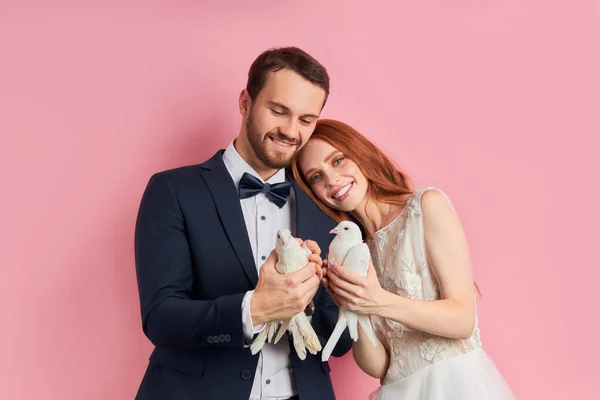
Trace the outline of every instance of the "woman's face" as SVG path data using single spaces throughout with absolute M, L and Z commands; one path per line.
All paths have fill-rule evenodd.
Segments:
M 348 159 L 345 155 L 325 141 L 318 139 L 313 139 L 308 141 L 299 157 L 298 162 L 299 171 L 305 178 L 314 194 L 327 206 L 334 209 L 346 212 L 354 211 L 364 200 L 368 189 L 368 181 L 354 161 Z

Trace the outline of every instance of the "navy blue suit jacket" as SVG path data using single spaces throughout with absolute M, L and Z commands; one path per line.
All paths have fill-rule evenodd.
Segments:
M 141 400 L 228 399 L 249 399 L 258 358 L 250 353 L 243 333 L 242 318 L 242 300 L 246 292 L 255 288 L 258 276 L 236 188 L 222 160 L 220 151 L 205 163 L 162 172 L 151 177 L 143 196 L 136 225 L 135 238 L 136 269 L 144 333 L 155 346 L 136 398 Z M 328 400 L 335 399 L 329 375 L 329 364 L 320 362 L 320 353 L 300 361 L 291 345 L 291 359 L 299 396 L 303 400 Z M 335 225 L 295 184 L 288 173 L 288 178 L 294 186 L 296 201 L 296 233 L 299 238 L 316 240 L 325 253 L 333 236 L 328 233 Z M 338 318 L 338 309 L 321 284 L 313 300 L 316 308 L 312 324 L 322 343 L 329 337 Z M 351 348 L 351 340 L 346 331 L 332 355 L 341 356 Z

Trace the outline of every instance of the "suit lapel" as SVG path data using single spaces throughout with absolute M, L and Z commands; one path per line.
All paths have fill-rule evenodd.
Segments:
M 231 244 L 246 274 L 253 286 L 256 286 L 258 279 L 258 274 L 251 248 L 237 191 L 229 173 L 222 159 L 223 150 L 218 153 L 202 165 L 203 170 L 202 175 L 212 196 L 221 221 Z

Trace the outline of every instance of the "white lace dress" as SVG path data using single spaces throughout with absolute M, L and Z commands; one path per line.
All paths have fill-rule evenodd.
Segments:
M 446 338 L 410 329 L 395 321 L 373 317 L 373 324 L 379 338 L 390 353 L 390 363 L 386 376 L 381 380 L 382 386 L 369 396 L 373 400 L 463 400 L 514 399 L 512 392 L 492 361 L 482 348 L 477 322 L 472 336 L 465 340 Z M 421 208 L 421 196 L 428 188 L 416 191 L 401 214 L 390 224 L 375 233 L 368 243 L 381 285 L 387 291 L 415 300 L 440 300 L 438 285 L 431 271 L 426 257 Z

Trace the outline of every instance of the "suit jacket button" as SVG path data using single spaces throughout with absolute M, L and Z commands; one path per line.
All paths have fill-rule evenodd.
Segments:
M 213 338 L 212 336 L 208 336 L 207 338 L 207 342 L 210 344 L 213 344 L 214 343 Z
M 231 336 L 229 334 L 225 334 L 224 337 L 225 342 L 229 343 L 231 340 Z
M 215 344 L 220 343 L 219 336 L 220 335 L 215 335 L 211 338 L 213 338 L 213 341 Z
M 220 334 L 218 338 L 219 338 L 219 342 L 224 343 L 226 342 L 225 336 L 224 334 Z
M 242 379 L 247 380 L 251 379 L 252 377 L 252 372 L 249 370 L 243 370 L 241 373 L 241 375 Z

